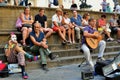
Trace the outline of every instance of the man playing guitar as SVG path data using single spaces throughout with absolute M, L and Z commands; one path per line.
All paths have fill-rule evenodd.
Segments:
M 97 46 L 99 49 L 98 57 L 97 61 L 99 61 L 104 60 L 103 56 L 106 45 L 106 42 L 103 40 L 96 41 L 100 36 L 99 34 L 94 34 L 94 32 L 97 32 L 96 27 L 96 20 L 92 18 L 90 19 L 89 19 L 88 23 L 89 21 L 89 25 L 84 28 L 83 31 L 82 44 L 81 49 L 84 53 L 86 60 L 90 66 L 90 67 L 92 70 L 93 72 L 94 70 L 94 65 L 92 61 L 92 59 L 90 53 L 90 49 L 96 49 L 94 48 L 93 48 L 89 45 L 90 42 L 91 44 L 92 42 L 93 46 L 94 47 L 94 45 L 98 45 Z M 87 37 L 88 39 L 90 41 L 87 41 Z M 95 41 L 97 42 L 95 43 L 94 41 Z M 91 40 L 94 39 L 95 39 L 95 40 Z

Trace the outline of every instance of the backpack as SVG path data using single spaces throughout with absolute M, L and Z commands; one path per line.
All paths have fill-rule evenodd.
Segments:
M 58 6 L 58 0 L 53 0 L 53 4 L 56 6 Z

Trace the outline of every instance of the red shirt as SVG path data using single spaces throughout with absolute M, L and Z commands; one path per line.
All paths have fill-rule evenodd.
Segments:
M 106 26 L 106 20 L 104 19 L 99 19 L 98 21 L 98 25 L 99 27 Z

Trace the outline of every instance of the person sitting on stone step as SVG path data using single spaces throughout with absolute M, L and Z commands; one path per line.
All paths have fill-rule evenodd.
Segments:
M 32 15 L 30 13 L 30 9 L 31 8 L 27 7 L 23 10 L 25 11 L 20 14 L 20 18 L 22 22 L 22 30 L 21 28 L 22 36 L 23 40 L 22 41 L 23 46 L 26 46 L 26 40 L 29 36 L 29 34 L 32 30 L 32 24 L 34 21 Z
M 106 15 L 104 14 L 102 14 L 100 19 L 98 19 L 98 31 L 101 33 L 106 34 L 108 38 L 107 37 L 107 41 L 112 41 L 115 40 L 111 37 L 110 33 L 111 35 L 111 30 L 109 28 L 109 24 L 107 27 Z
M 47 65 L 46 54 L 51 60 L 55 59 L 56 56 L 52 54 L 50 50 L 48 48 L 48 44 L 47 46 L 45 37 L 44 32 L 40 30 L 41 26 L 41 25 L 37 20 L 34 24 L 34 26 L 33 30 L 30 34 L 30 50 L 35 53 L 39 53 L 41 58 L 41 66 L 43 70 L 48 71 Z
M 75 28 L 75 32 L 76 34 L 75 35 L 77 40 L 76 41 L 78 44 L 80 40 L 80 33 L 82 30 L 83 29 L 82 24 L 82 18 L 80 14 L 79 16 L 76 10 L 73 10 L 73 15 L 70 19 L 72 24 Z
M 51 36 L 53 32 L 54 31 L 50 28 L 48 28 L 47 21 L 47 16 L 45 14 L 45 10 L 42 8 L 39 9 L 39 14 L 35 15 L 35 21 L 37 21 L 42 24 L 40 25 L 43 27 L 41 27 L 43 30 L 45 34 L 45 38 L 47 38 Z
M 63 14 L 62 9 L 58 8 L 57 7 L 56 12 L 52 17 L 52 27 L 53 31 L 57 32 L 58 34 L 61 38 L 63 40 L 62 43 L 64 46 L 68 41 L 66 39 L 66 30 L 62 25 L 62 16 Z
M 22 76 L 25 80 L 26 78 L 27 80 L 28 76 L 25 70 L 25 59 L 24 55 L 28 58 L 34 60 L 38 59 L 39 57 L 40 56 L 35 56 L 31 55 L 22 49 L 22 47 L 20 47 L 20 44 L 18 44 L 16 35 L 13 33 L 11 33 L 10 38 L 10 39 L 7 44 L 6 44 L 4 48 L 5 48 L 5 54 L 7 58 L 7 60 L 9 64 L 13 63 L 17 63 L 17 61 L 20 67 L 21 67 L 22 72 Z

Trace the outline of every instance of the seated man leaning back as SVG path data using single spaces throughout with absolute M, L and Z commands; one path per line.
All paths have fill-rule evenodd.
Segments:
M 40 54 L 41 58 L 41 65 L 42 69 L 48 71 L 48 69 L 46 65 L 47 65 L 46 54 L 51 60 L 55 59 L 55 54 L 54 56 L 48 48 L 48 45 L 46 44 L 46 40 L 44 36 L 45 36 L 43 31 L 40 30 L 41 25 L 38 21 L 34 23 L 34 28 L 32 32 L 30 34 L 30 47 L 32 48 L 30 48 L 32 52 L 36 52 Z

